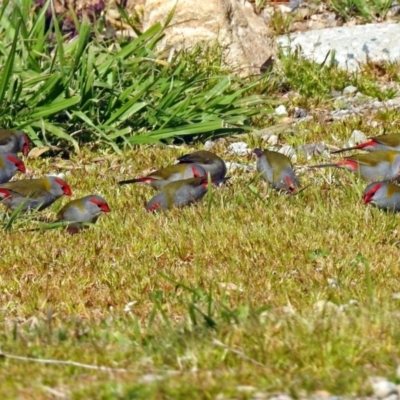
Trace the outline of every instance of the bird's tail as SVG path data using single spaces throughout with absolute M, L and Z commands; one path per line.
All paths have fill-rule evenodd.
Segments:
M 309 166 L 310 169 L 317 168 L 326 168 L 335 167 L 339 167 L 339 165 L 337 164 L 332 163 L 330 164 L 324 164 Z
M 120 181 L 117 183 L 120 185 L 122 185 L 134 183 L 149 183 L 153 180 L 152 179 L 143 177 L 144 178 L 138 178 L 126 180 Z
M 364 147 L 373 147 L 377 145 L 377 144 L 375 141 L 371 140 L 351 147 L 341 149 L 339 150 L 333 151 L 329 154 L 338 154 L 346 151 L 357 150 L 362 150 L 366 148 Z

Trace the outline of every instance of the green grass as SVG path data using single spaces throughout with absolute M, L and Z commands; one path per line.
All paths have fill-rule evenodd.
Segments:
M 306 106 L 317 117 L 280 132 L 280 143 L 295 146 L 322 141 L 341 147 L 355 128 L 370 136 L 397 132 L 400 112 L 389 109 L 340 121 L 318 120 L 318 113 L 330 110 L 335 105 L 330 92 L 354 84 L 366 95 L 383 99 L 395 96 L 381 85 L 399 81 L 399 63 L 366 64 L 358 74 L 346 74 L 330 64 L 320 65 L 306 61 L 298 54 L 280 55 L 280 66 L 261 80 L 243 81 L 233 77 L 215 61 L 219 56 L 218 47 L 198 48 L 177 56 L 173 66 L 154 67 L 157 57 L 147 41 L 132 58 L 124 53 L 133 43 L 117 44 L 116 53 L 105 54 L 101 42 L 90 41 L 65 44 L 64 62 L 60 62 L 61 53 L 30 59 L 29 41 L 17 40 L 11 15 L 9 30 L 0 29 L 9 46 L 0 45 L 0 70 L 9 72 L 7 81 L 0 74 L 1 124 L 24 126 L 36 143 L 57 142 L 61 145 L 80 147 L 80 152 L 71 152 L 70 160 L 55 158 L 26 159 L 29 176 L 63 172 L 76 198 L 92 193 L 104 196 L 113 210 L 86 231 L 72 236 L 59 229 L 28 231 L 39 226 L 35 215 L 1 216 L 2 238 L 0 277 L 0 351 L 1 373 L 0 398 L 42 399 L 59 398 L 84 399 L 252 399 L 257 391 L 268 395 L 284 392 L 298 399 L 322 390 L 344 396 L 369 394 L 368 377 L 380 375 L 397 382 L 395 371 L 400 357 L 398 313 L 399 249 L 399 217 L 362 205 L 361 194 L 366 184 L 343 170 L 308 170 L 303 167 L 326 160 L 320 156 L 308 161 L 300 154 L 296 163 L 302 185 L 311 185 L 297 196 L 278 195 L 252 173 L 234 171 L 228 186 L 214 190 L 197 205 L 156 215 L 145 213 L 144 204 L 155 192 L 142 184 L 119 187 L 116 182 L 172 163 L 178 156 L 203 146 L 195 139 L 227 133 L 210 128 L 204 135 L 191 131 L 182 147 L 146 145 L 123 150 L 125 141 L 179 140 L 188 125 L 198 128 L 231 117 L 256 130 L 282 122 L 270 113 L 270 103 L 284 103 L 290 111 L 294 106 Z M 254 165 L 252 158 L 228 154 L 229 141 L 219 141 L 214 150 L 226 160 Z M 83 101 L 89 68 L 84 64 L 85 57 L 92 64 L 98 85 L 89 89 L 96 102 Z M 30 63 L 33 71 L 36 62 L 55 73 L 31 79 L 24 68 Z M 61 199 L 39 216 L 52 222 L 67 198 Z M 239 137 L 253 147 L 266 147 L 258 136 Z M 54 105 L 78 96 L 80 101 L 59 112 Z M 103 67 L 107 56 L 114 60 L 117 53 L 121 58 L 114 67 Z M 157 40 L 163 27 L 156 27 L 146 40 Z M 122 138 L 118 133 L 132 124 L 135 128 Z M 75 64 L 77 48 L 85 49 L 79 63 Z M 147 109 L 131 111 L 145 100 Z M 150 86 L 148 71 L 153 70 L 154 86 Z M 113 123 L 103 121 L 117 114 Z M 142 83 L 144 100 L 138 97 Z M 373 120 L 379 123 L 373 129 L 369 123 Z M 33 360 L 51 360 L 46 365 Z M 106 371 L 88 367 L 114 368 Z M 206 68 L 198 73 L 199 63 Z M 32 107 L 22 107 L 31 100 Z
M 3 235 L 1 294 L 2 352 L 41 359 L 66 360 L 129 370 L 109 373 L 74 366 L 44 365 L 4 358 L 2 397 L 48 398 L 50 389 L 68 394 L 73 398 L 184 398 L 193 393 L 191 398 L 214 398 L 221 393 L 229 397 L 250 398 L 250 394 L 240 393 L 238 386 L 247 385 L 267 394 L 282 390 L 295 396 L 324 389 L 336 394 L 367 393 L 366 378 L 374 374 L 393 378 L 399 351 L 397 345 L 400 333 L 395 317 L 398 306 L 393 294 L 397 293 L 399 246 L 397 217 L 363 205 L 360 197 L 365 183 L 351 177 L 344 171 L 308 171 L 300 175 L 302 184 L 312 186 L 293 198 L 270 192 L 262 180 L 253 182 L 256 194 L 249 187 L 253 174 L 234 173 L 230 186 L 213 191 L 210 215 L 207 200 L 194 206 L 157 215 L 146 214 L 143 205 L 154 193 L 152 189 L 139 185 L 117 187 L 116 179 L 139 174 L 157 165 L 165 165 L 188 149 L 143 148 L 120 156 L 86 152 L 70 161 L 56 160 L 60 169 L 75 166 L 66 177 L 76 196 L 98 192 L 108 200 L 113 213 L 101 217 L 96 226 L 81 234 L 71 236 L 60 230 L 41 232 L 23 232 L 36 224 L 32 220 L 23 227 L 17 225 Z M 222 144 L 215 150 L 227 160 L 254 164 L 246 158 L 226 155 L 226 146 Z M 29 166 L 39 174 L 50 169 L 45 161 L 30 161 Z M 41 215 L 51 220 L 67 198 L 63 199 Z M 327 308 L 315 311 L 316 303 L 322 300 L 328 301 L 345 310 Z M 325 127 L 325 137 L 339 129 L 333 125 Z M 347 131 L 341 129 L 339 139 L 344 140 Z M 153 376 L 163 379 L 142 383 Z M 297 165 L 306 165 L 301 158 Z

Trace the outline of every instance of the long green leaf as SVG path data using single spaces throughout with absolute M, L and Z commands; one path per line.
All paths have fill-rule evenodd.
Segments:
M 80 149 L 78 143 L 72 136 L 67 133 L 62 129 L 51 123 L 42 119 L 42 120 L 35 122 L 31 124 L 32 127 L 36 127 L 40 129 L 42 129 L 51 133 L 57 138 L 65 140 L 69 142 L 73 145 L 76 152 L 79 153 Z
M 80 101 L 80 96 L 76 96 L 68 99 L 58 99 L 52 103 L 48 105 L 37 107 L 30 115 L 31 120 L 42 118 L 46 118 L 69 108 L 79 103 Z
M 0 87 L 0 104 L 2 104 L 6 94 L 7 87 L 9 83 L 10 78 L 13 71 L 13 67 L 15 58 L 17 44 L 19 39 L 19 34 L 21 22 L 21 19 L 20 19 L 15 30 L 14 37 L 11 48 L 8 55 L 6 63 L 4 68 L 1 72 Z

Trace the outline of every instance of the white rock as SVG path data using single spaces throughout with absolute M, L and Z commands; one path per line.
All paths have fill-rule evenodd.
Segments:
M 283 13 L 291 13 L 292 11 L 292 9 L 291 8 L 286 6 L 282 4 L 278 6 L 278 9 Z
M 277 394 L 277 395 L 270 397 L 269 400 L 292 400 L 292 399 L 289 395 L 285 394 Z
M 398 46 L 398 39 L 400 36 L 400 24 L 396 23 L 391 23 L 379 24 L 371 24 L 352 26 L 345 26 L 323 29 L 316 31 L 296 32 L 289 35 L 282 35 L 277 38 L 278 44 L 284 48 L 290 48 L 294 50 L 300 46 L 304 54 L 308 58 L 313 59 L 318 63 L 323 63 L 328 53 L 334 54 L 334 63 L 342 68 L 354 71 L 360 68 L 360 64 L 364 63 L 369 59 L 372 61 L 395 60 L 400 58 L 400 46 Z
M 337 280 L 333 278 L 329 278 L 327 279 L 328 285 L 332 288 L 338 288 L 339 286 L 339 284 Z
M 207 140 L 204 144 L 203 149 L 207 151 L 211 150 L 215 145 L 216 143 L 215 141 Z
M 386 399 L 383 400 L 399 400 L 399 395 L 394 393 L 392 393 L 392 394 L 384 398 Z
M 275 110 L 276 115 L 287 115 L 288 113 L 286 107 L 283 105 L 279 105 L 281 106 L 278 106 Z
M 232 154 L 243 155 L 241 156 L 249 154 L 251 151 L 252 150 L 248 149 L 248 144 L 244 142 L 235 142 L 237 143 L 232 143 L 228 148 L 228 152 Z
M 287 145 L 283 145 L 278 151 L 283 154 L 290 158 L 292 162 L 296 162 L 297 160 L 297 158 L 295 150 L 293 146 Z
M 383 399 L 394 394 L 398 395 L 397 387 L 394 383 L 389 381 L 385 378 L 381 377 L 371 377 L 370 380 L 371 386 L 375 396 L 376 396 L 380 399 Z
M 358 90 L 358 88 L 354 86 L 350 85 L 350 86 L 345 87 L 343 91 L 343 94 L 355 94 Z
M 347 147 L 351 147 L 356 145 L 367 141 L 367 137 L 363 132 L 358 130 L 354 130 L 351 135 L 347 143 Z
M 279 139 L 277 135 L 271 135 L 267 134 L 267 135 L 262 136 L 262 140 L 266 141 L 270 146 L 274 146 L 277 145 Z
M 247 171 L 245 172 L 250 172 L 254 171 L 255 168 L 251 165 L 247 165 L 233 162 L 225 162 L 227 169 L 231 172 L 238 169 L 243 170 Z
M 161 375 L 157 374 L 153 374 L 149 373 L 144 375 L 137 380 L 139 383 L 148 384 L 156 382 L 164 379 L 165 377 Z
M 133 302 L 129 302 L 125 305 L 123 310 L 125 311 L 123 312 L 130 312 L 132 307 L 138 302 L 136 301 L 131 301 Z
M 57 177 L 61 179 L 65 179 L 66 174 L 64 173 L 50 173 L 45 176 L 53 176 Z

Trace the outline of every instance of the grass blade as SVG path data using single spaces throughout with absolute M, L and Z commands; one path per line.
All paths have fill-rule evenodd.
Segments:
M 7 87 L 9 83 L 13 70 L 14 63 L 16 52 L 17 45 L 19 38 L 20 27 L 22 22 L 20 18 L 15 29 L 14 37 L 11 48 L 8 55 L 6 63 L 4 69 L 1 73 L 0 86 L 0 104 L 2 104 L 4 100 L 6 93 Z

